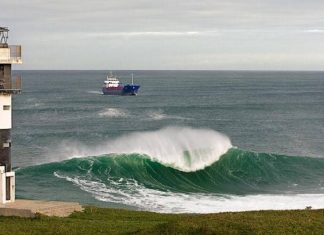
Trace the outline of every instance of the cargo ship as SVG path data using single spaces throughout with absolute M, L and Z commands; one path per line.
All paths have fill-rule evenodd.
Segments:
M 132 82 L 133 83 L 124 85 L 118 80 L 117 76 L 113 75 L 112 71 L 107 77 L 106 81 L 104 81 L 104 84 L 102 88 L 103 95 L 137 95 L 137 93 L 140 87 L 140 85 L 136 84 L 134 84 L 133 79 L 133 73 L 132 76 Z

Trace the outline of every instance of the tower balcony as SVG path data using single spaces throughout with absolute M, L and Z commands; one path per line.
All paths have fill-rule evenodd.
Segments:
M 12 80 L 14 81 L 5 82 L 5 81 L 0 79 L 0 94 L 20 94 L 22 89 L 22 77 L 19 75 Z
M 0 47 L 0 64 L 22 64 L 21 49 L 21 45 L 10 45 L 6 47 Z M 3 43 L 2 45 L 4 45 Z

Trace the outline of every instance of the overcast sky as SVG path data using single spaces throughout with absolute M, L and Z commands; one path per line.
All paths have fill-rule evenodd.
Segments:
M 294 70 L 324 70 L 324 0 L 162 0 L 94 0 L 90 1 L 72 0 L 0 0 L 0 26 L 6 26 L 10 29 L 9 44 L 22 44 L 24 64 L 18 69 L 102 69 L 106 70 L 129 69 L 208 69 L 212 70 L 225 69 Z

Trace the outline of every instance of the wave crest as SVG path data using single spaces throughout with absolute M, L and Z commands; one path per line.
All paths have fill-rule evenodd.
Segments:
M 150 159 L 183 171 L 194 171 L 202 169 L 210 165 L 215 162 L 232 147 L 230 139 L 225 135 L 213 130 L 207 129 L 196 129 L 188 127 L 168 127 L 156 131 L 140 132 L 127 135 L 118 138 L 114 140 L 110 140 L 93 147 L 79 143 L 63 142 L 60 147 L 56 151 L 56 156 L 52 156 L 52 160 L 60 160 L 76 157 L 92 156 L 112 153 L 117 154 L 129 154 L 136 153 L 145 155 Z M 60 155 L 59 159 L 57 155 Z

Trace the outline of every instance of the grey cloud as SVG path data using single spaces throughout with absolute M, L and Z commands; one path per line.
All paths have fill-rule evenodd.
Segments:
M 24 45 L 25 59 L 24 68 L 84 68 L 89 65 L 92 69 L 104 67 L 108 64 L 118 68 L 125 68 L 134 67 L 144 69 L 162 69 L 161 64 L 166 69 L 180 68 L 197 69 L 204 67 L 222 69 L 229 67 L 243 68 L 247 65 L 243 57 L 249 58 L 251 64 L 255 64 L 257 68 L 275 69 L 277 65 L 273 52 L 277 53 L 278 58 L 283 58 L 282 52 L 286 53 L 284 64 L 288 68 L 293 67 L 292 63 L 296 63 L 296 69 L 303 64 L 302 57 L 314 57 L 313 64 L 305 63 L 304 69 L 321 68 L 319 59 L 323 58 L 319 54 L 324 48 L 322 44 L 324 27 L 324 2 L 317 0 L 306 1 L 302 0 L 231 0 L 227 1 L 211 0 L 161 0 L 157 1 L 147 0 L 95 0 L 91 1 L 61 0 L 54 1 L 30 0 L 11 0 L 0 4 L 4 10 L 0 16 L 0 23 L 11 28 L 10 39 L 13 43 L 20 42 Z M 50 66 L 36 58 L 60 57 L 56 47 L 65 48 L 60 60 L 55 60 Z M 68 65 L 63 61 L 69 61 L 69 56 L 81 59 Z M 150 60 L 138 60 L 135 55 L 139 53 L 146 56 Z M 209 59 L 220 57 L 216 55 L 222 55 L 227 58 L 228 63 L 223 63 L 221 59 Z M 106 59 L 104 55 L 115 53 L 114 60 Z M 92 44 L 92 51 L 85 52 L 84 46 Z M 91 54 L 98 59 L 89 62 L 88 54 Z M 178 65 L 179 60 L 186 64 L 182 66 Z M 263 57 L 265 64 L 258 63 Z M 299 64 L 293 59 L 288 58 L 299 58 Z M 170 59 L 169 53 L 174 52 Z M 265 57 L 269 52 L 271 56 Z M 171 58 L 183 58 L 177 60 Z

